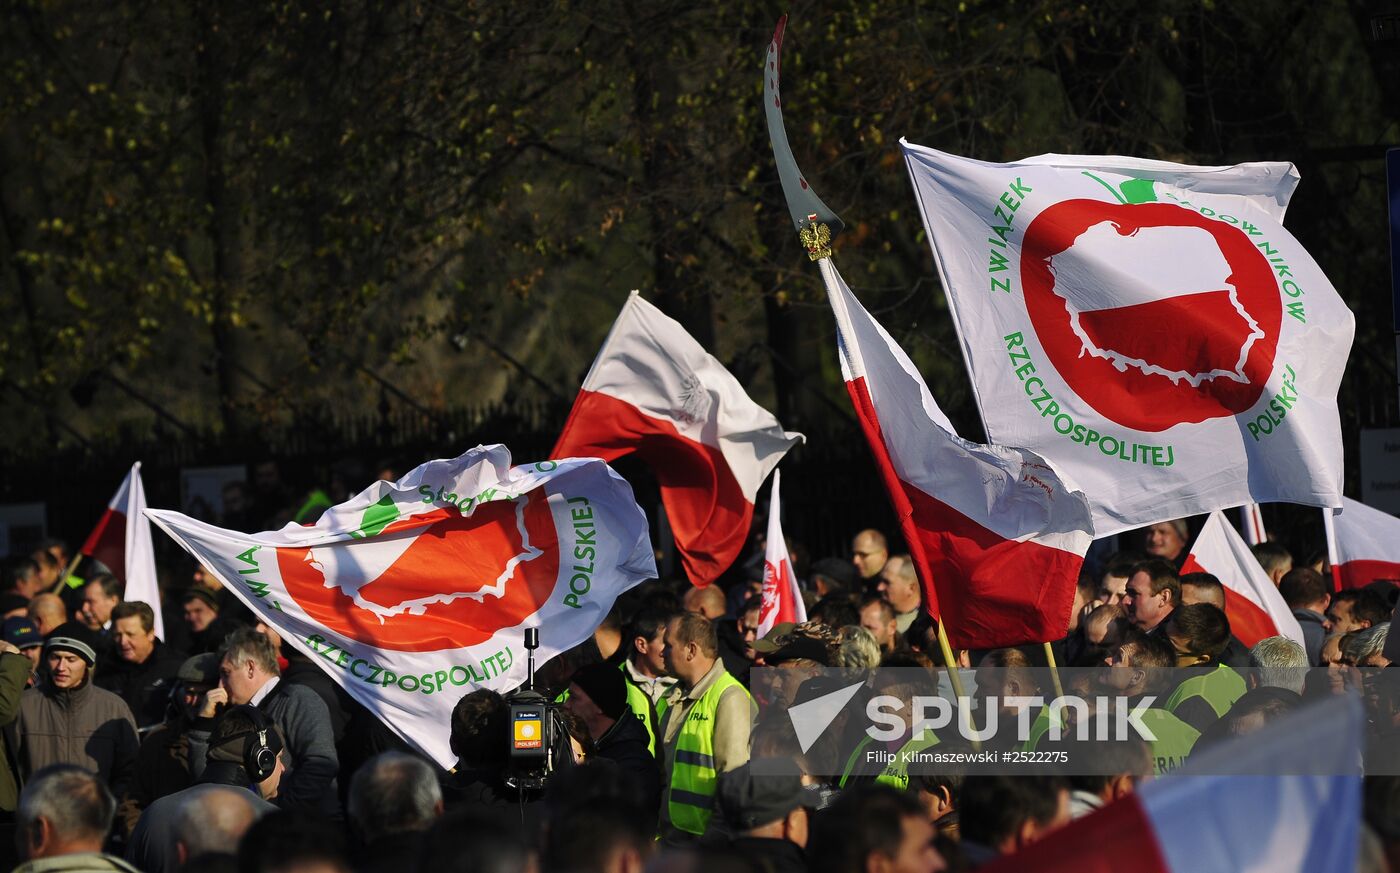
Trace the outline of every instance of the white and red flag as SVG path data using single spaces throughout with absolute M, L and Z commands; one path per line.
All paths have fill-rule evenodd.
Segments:
M 764 479 L 802 435 L 784 431 L 774 416 L 751 400 L 734 376 L 678 324 L 633 291 L 621 311 L 590 370 L 552 452 L 552 458 L 597 457 L 609 462 L 636 452 L 655 475 L 681 560 L 693 585 L 708 586 L 736 560 L 750 531 L 756 495 Z
M 1183 767 L 1053 832 L 1027 848 L 978 869 L 983 873 L 1122 873 L 1224 873 L 1307 873 L 1356 870 L 1362 815 L 1362 778 L 1359 766 L 1363 744 L 1364 710 L 1355 695 L 1322 699 L 1251 732 L 1194 753 Z
M 482 686 L 503 692 L 522 683 L 528 665 L 522 637 L 526 628 L 540 628 L 540 663 L 586 639 L 600 623 L 620 593 L 656 574 L 646 518 L 627 483 L 599 459 L 573 459 L 514 466 L 504 445 L 477 447 L 455 459 L 426 462 L 396 482 L 378 481 L 356 496 L 325 511 L 316 524 L 254 534 L 224 530 L 172 511 L 148 510 L 148 515 L 264 620 L 407 741 L 446 768 L 454 764 L 446 730 L 453 707 L 463 695 Z
M 159 587 L 149 523 L 144 514 L 147 505 L 138 460 L 131 468 L 96 525 L 80 549 L 80 553 L 104 564 L 124 586 L 123 600 L 144 602 L 153 608 L 156 638 L 165 640 Z
M 1264 523 L 1261 506 L 1257 503 L 1251 502 L 1240 507 L 1241 521 L 1241 528 L 1246 544 L 1252 547 L 1268 540 L 1267 532 Z
M 780 517 L 780 471 L 774 470 L 771 481 L 769 516 L 766 538 L 761 610 L 757 636 L 762 638 L 777 624 L 785 622 L 801 623 L 807 621 L 807 616 L 781 526 Z
M 1047 458 L 1091 498 L 1096 536 L 1257 500 L 1337 507 L 1342 495 L 1342 442 L 1336 395 L 1354 335 L 1354 317 L 1316 263 L 1281 222 L 1299 174 L 1287 163 L 1205 167 L 1110 156 L 1045 155 L 1005 164 L 985 163 L 906 143 L 903 150 L 990 441 L 1025 447 Z
M 1331 568 L 1335 586 L 1339 590 L 1364 587 L 1377 580 L 1386 580 L 1400 584 L 1400 518 L 1345 497 L 1340 511 L 1323 510 Z
M 818 261 L 837 322 L 840 358 L 848 392 L 880 470 L 920 576 L 930 612 L 940 618 L 954 647 L 979 649 L 1058 640 L 1067 633 L 1076 582 L 1092 535 L 1089 505 L 1084 495 L 1067 487 L 1047 461 L 1027 450 L 975 444 L 959 437 L 908 356 L 860 304 L 828 258 Z
M 1181 568 L 1182 573 L 1202 572 L 1211 574 L 1220 580 L 1224 589 L 1227 615 L 1232 633 L 1247 647 L 1251 647 L 1261 639 L 1281 635 L 1305 646 L 1301 628 L 1279 592 L 1239 534 L 1235 532 L 1221 511 L 1217 510 L 1210 514 Z

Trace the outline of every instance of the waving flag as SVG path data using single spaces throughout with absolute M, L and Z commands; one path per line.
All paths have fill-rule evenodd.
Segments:
M 1341 504 L 1342 445 L 1336 395 L 1354 335 L 1354 318 L 1314 260 L 1282 225 L 1284 210 L 1299 177 L 1288 163 L 1201 167 L 1127 158 L 1048 155 L 1005 164 L 982 163 L 904 142 L 904 152 L 989 438 L 996 444 L 1025 446 L 1049 459 L 1092 499 L 1096 536 L 1252 501 L 1282 501 L 1324 506 Z
M 1252 646 L 1261 639 L 1281 634 L 1304 646 L 1302 630 L 1277 589 L 1242 539 L 1229 524 L 1220 510 L 1211 513 L 1182 566 L 1182 573 L 1203 572 L 1213 575 L 1220 580 L 1225 592 L 1226 605 L 1225 609 L 1233 634 L 1246 646 Z
M 610 461 L 636 452 L 656 476 L 678 551 L 691 582 L 699 587 L 710 584 L 734 562 L 748 537 L 757 491 L 768 474 L 802 434 L 784 432 L 775 418 L 747 396 L 739 382 L 677 323 L 633 292 L 624 306 L 585 381 L 550 457 L 595 457 Z
M 154 630 L 158 639 L 165 640 L 161 604 L 150 527 L 145 515 L 146 499 L 138 461 L 133 465 L 109 503 L 104 513 L 80 549 L 80 553 L 104 564 L 124 586 L 123 600 L 144 602 L 150 606 L 154 614 Z
M 630 486 L 599 459 L 579 459 L 514 466 L 504 446 L 479 446 L 455 459 L 426 462 L 395 483 L 377 482 L 353 498 L 326 511 L 315 525 L 251 535 L 220 529 L 172 511 L 148 510 L 147 514 L 255 612 L 401 736 L 446 768 L 454 763 L 446 732 L 453 707 L 464 694 L 483 686 L 505 692 L 525 680 L 524 628 L 540 628 L 539 659 L 546 660 L 589 637 L 620 593 L 656 573 L 646 518 L 635 502 Z
M 1400 519 L 1350 498 L 1343 498 L 1341 510 L 1334 513 L 1327 510 L 1323 511 L 1333 578 L 1337 589 L 1360 588 L 1378 580 L 1389 580 L 1400 584 Z
M 780 523 L 780 471 L 774 470 L 770 490 L 770 512 L 767 530 L 760 621 L 757 631 L 757 637 L 763 637 L 777 624 L 785 622 L 801 623 L 807 621 L 805 606 L 800 593 Z
M 906 354 L 860 304 L 827 257 L 818 261 L 837 322 L 841 363 L 848 390 L 900 521 L 932 612 L 943 620 L 952 645 L 961 648 L 989 648 L 1057 640 L 1067 633 L 1077 577 L 1092 537 L 1089 506 L 1083 495 L 1066 487 L 1048 461 L 1026 450 L 974 444 L 959 437 Z
M 1203 873 L 1207 871 L 1243 871 L 1247 873 L 1306 873 L 1355 870 L 1360 837 L 1362 786 L 1358 765 L 1362 748 L 1363 709 L 1356 697 L 1339 697 L 1306 706 L 1253 733 L 1237 737 L 1193 756 L 1184 767 L 1052 833 L 1017 854 L 1004 857 L 978 870 L 984 873 L 1008 873 L 1031 870 L 1041 873 Z

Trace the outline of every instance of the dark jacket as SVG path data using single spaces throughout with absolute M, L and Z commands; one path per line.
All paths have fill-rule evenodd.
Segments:
M 759 873 L 804 873 L 808 868 L 803 849 L 786 839 L 747 837 L 739 837 L 730 842 L 730 849 L 748 861 L 751 868 Z
M 728 617 L 716 620 L 719 656 L 726 670 L 746 687 L 749 683 L 749 674 L 753 664 L 744 654 L 747 647 L 743 638 L 739 631 L 736 620 Z
M 282 732 L 291 762 L 279 788 L 276 805 L 282 809 L 312 812 L 335 820 L 341 816 L 337 786 L 338 760 L 329 717 L 324 704 L 316 693 L 308 688 L 279 681 L 276 687 L 259 703 L 259 707 Z M 198 719 L 189 733 L 191 772 L 198 778 L 204 771 L 213 719 Z
M 518 814 L 524 836 L 528 845 L 538 845 L 542 835 L 542 826 L 546 810 L 543 792 L 518 792 L 505 786 L 503 769 L 466 770 L 459 767 L 455 771 L 444 775 L 441 781 L 445 811 L 484 809 L 509 812 L 512 818 Z
M 641 793 L 638 799 L 640 808 L 649 811 L 655 816 L 659 811 L 662 792 L 662 774 L 660 764 L 648 749 L 649 739 L 646 729 L 641 720 L 629 709 L 614 725 L 595 741 L 595 750 L 598 757 L 613 761 L 620 769 L 635 778 L 638 789 Z M 655 826 L 654 819 L 651 823 L 652 830 Z
M 402 873 L 415 865 L 421 852 L 425 836 L 424 832 L 410 831 L 386 835 L 362 848 L 352 857 L 352 869 L 357 873 Z
M 1303 609 L 1293 609 L 1292 613 L 1299 623 L 1304 639 L 1304 647 L 1310 667 L 1317 667 L 1320 663 L 1321 650 L 1326 636 L 1324 625 L 1325 618 L 1320 614 L 1311 610 Z
M 128 842 L 125 853 L 126 860 L 146 873 L 178 873 L 183 868 L 176 853 L 176 824 L 181 809 L 186 803 L 212 791 L 237 791 L 245 795 L 257 818 L 277 809 L 250 789 L 224 785 L 200 784 L 161 798 L 154 803 L 143 813 Z
M 119 655 L 107 662 L 97 675 L 96 684 L 122 698 L 131 710 L 139 729 L 161 724 L 164 718 L 176 676 L 185 659 L 184 655 L 174 651 L 158 641 L 145 662 L 138 664 L 123 660 Z
M 133 783 L 139 746 L 135 722 L 129 708 L 121 698 L 88 682 L 75 689 L 61 691 L 46 681 L 22 694 L 16 729 L 19 738 L 18 757 L 22 773 L 26 778 L 49 764 L 71 763 L 97 773 L 117 797 L 122 797 Z
M 334 741 L 338 747 L 344 737 L 354 706 L 353 698 L 323 670 L 301 653 L 284 646 L 284 652 L 288 662 L 287 666 L 282 672 L 282 682 L 292 685 L 301 685 L 315 692 L 326 706 L 332 729 Z
M 24 655 L 12 653 L 0 654 L 0 727 L 10 726 L 18 719 L 22 695 L 31 670 L 31 664 Z M 15 769 L 17 761 L 8 736 L 0 736 L 0 811 L 15 811 L 21 782 Z

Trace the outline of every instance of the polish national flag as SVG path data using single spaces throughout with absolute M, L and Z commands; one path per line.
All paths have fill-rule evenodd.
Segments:
M 1232 633 L 1246 646 L 1250 647 L 1263 638 L 1282 635 L 1304 646 L 1301 628 L 1280 594 L 1244 541 L 1234 530 L 1219 509 L 1210 514 L 1181 569 L 1182 573 L 1202 572 L 1212 574 L 1220 580 L 1225 590 L 1226 611 Z
M 785 622 L 801 623 L 808 620 L 780 523 L 780 471 L 774 470 L 770 492 L 770 512 L 767 530 L 760 620 L 756 636 L 763 637 L 777 624 Z
M 1207 871 L 1256 871 L 1260 873 L 1303 873 L 1354 870 L 1360 841 L 1362 786 L 1359 764 L 1364 710 L 1354 695 L 1317 702 L 1282 718 L 1259 731 L 1232 739 L 1192 756 L 1185 766 L 1168 776 L 1147 782 L 1141 789 L 1055 831 L 1015 855 L 1006 856 L 980 869 L 981 873 L 1008 873 L 1031 870 L 1041 873 L 1203 873 Z
M 735 561 L 748 537 L 758 488 L 801 434 L 784 431 L 774 416 L 751 400 L 733 376 L 675 321 L 633 292 L 621 311 L 588 374 L 550 458 L 597 457 L 610 462 L 634 452 L 650 467 L 660 486 L 662 499 L 682 562 L 693 585 L 709 585 Z
M 156 638 L 164 639 L 161 604 L 149 522 L 144 514 L 146 500 L 138 461 L 133 465 L 102 516 L 80 550 L 82 554 L 104 564 L 124 586 L 123 600 L 145 602 L 153 609 Z
M 1323 509 L 1333 579 L 1337 589 L 1360 588 L 1378 580 L 1388 580 L 1400 584 L 1400 519 L 1350 498 L 1343 498 L 1342 508 L 1334 513 Z
M 933 398 L 910 358 L 858 302 L 828 257 L 818 262 L 837 321 L 840 358 L 848 391 L 891 498 L 923 584 L 927 608 L 943 622 L 952 645 L 961 648 L 991 648 L 1061 639 L 1067 632 L 1077 578 L 1092 535 L 1090 506 L 1082 493 L 1069 489 L 1046 459 L 1022 449 L 977 444 L 961 439 Z
M 1242 523 L 1241 527 L 1245 542 L 1251 547 L 1267 541 L 1267 534 L 1264 523 L 1260 504 L 1252 502 L 1240 507 Z

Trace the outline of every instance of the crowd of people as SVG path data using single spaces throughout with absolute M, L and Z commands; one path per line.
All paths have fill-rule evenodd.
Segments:
M 1256 731 L 1314 698 L 1362 687 L 1372 729 L 1389 732 L 1400 722 L 1400 702 L 1383 652 L 1397 590 L 1391 583 L 1334 593 L 1321 567 L 1298 563 L 1278 543 L 1261 544 L 1254 552 L 1303 628 L 1304 645 L 1279 635 L 1246 647 L 1231 633 L 1222 583 L 1206 573 L 1181 573 L 1188 531 L 1181 521 L 1151 526 L 1138 546 L 1090 561 L 1077 589 L 1069 635 L 1052 646 L 1057 661 L 1131 701 L 1154 697 L 1149 720 L 1158 739 L 1082 745 L 1104 763 L 1094 775 L 964 773 L 876 760 L 846 746 L 799 751 L 787 710 L 832 690 L 827 670 L 863 677 L 886 694 L 941 687 L 949 669 L 912 560 L 874 529 L 856 533 L 847 556 L 807 561 L 793 544 L 809 620 L 759 636 L 763 543 L 719 585 L 703 588 L 661 579 L 628 590 L 588 641 L 541 666 L 535 684 L 557 703 L 560 728 L 551 772 L 541 785 L 516 778 L 509 697 L 482 687 L 462 696 L 445 726 L 457 766 L 445 771 L 423 758 L 199 568 L 163 605 L 128 601 L 110 573 L 64 578 L 71 557 L 57 540 L 10 564 L 0 596 L 0 812 L 13 839 L 0 840 L 21 871 L 274 871 L 320 873 L 395 871 L 752 871 L 756 873 L 969 870 L 1016 851 L 1177 766 L 1208 744 Z M 1367 778 L 1363 860 L 1374 870 L 1400 869 L 1400 776 Z M 980 693 L 1012 697 L 1033 689 L 1041 647 L 950 653 Z M 909 729 L 890 750 L 960 742 Z M 1051 741 L 1040 728 L 1022 748 L 1045 748 Z

